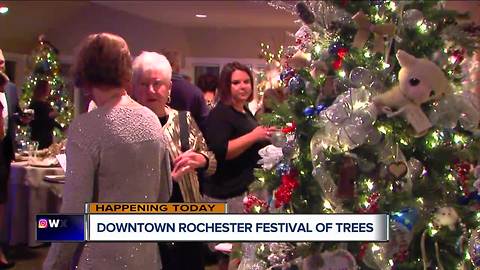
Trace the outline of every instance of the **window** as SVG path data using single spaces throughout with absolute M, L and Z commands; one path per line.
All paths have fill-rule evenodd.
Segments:
M 197 65 L 195 66 L 194 75 L 194 84 L 198 85 L 198 78 L 203 75 L 207 74 L 216 76 L 218 79 L 220 71 L 220 66 L 218 65 Z

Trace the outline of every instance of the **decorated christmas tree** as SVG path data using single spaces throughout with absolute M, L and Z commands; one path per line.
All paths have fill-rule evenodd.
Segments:
M 242 269 L 471 269 L 480 266 L 480 179 L 480 140 L 479 136 L 480 104 L 478 55 L 471 57 L 479 47 L 479 27 L 459 22 L 468 15 L 445 9 L 442 1 L 339 1 L 269 2 L 272 7 L 286 10 L 298 15 L 301 26 L 295 34 L 295 45 L 285 47 L 281 76 L 289 100 L 275 105 L 273 113 L 262 115 L 262 124 L 282 127 L 272 136 L 273 145 L 261 150 L 263 169 L 256 170 L 257 180 L 250 189 L 267 190 L 273 199 L 269 202 L 250 195 L 245 201 L 246 212 L 315 213 L 386 213 L 390 215 L 390 241 L 385 243 L 333 243 L 250 243 L 243 246 Z
M 67 90 L 65 82 L 61 75 L 60 66 L 58 59 L 58 50 L 51 43 L 46 40 L 44 35 L 41 35 L 38 40 L 39 42 L 38 46 L 34 49 L 28 61 L 28 66 L 32 74 L 26 79 L 22 89 L 22 94 L 20 98 L 20 104 L 22 108 L 27 108 L 31 102 L 34 88 L 39 81 L 44 80 L 48 81 L 50 86 L 51 92 L 48 98 L 48 100 L 52 106 L 58 113 L 56 120 L 62 127 L 67 127 L 73 116 L 73 109 L 72 94 Z M 28 127 L 24 126 L 19 129 L 20 133 L 25 136 L 28 134 Z M 56 135 L 62 136 L 58 132 Z
M 253 101 L 249 105 L 250 110 L 254 113 L 258 112 L 262 114 L 265 108 L 264 103 L 264 98 L 266 93 L 268 99 L 270 94 L 280 88 L 281 84 L 280 80 L 278 79 L 281 70 L 281 66 L 280 62 L 283 51 L 283 45 L 281 45 L 276 53 L 273 50 L 269 45 L 262 42 L 260 45 L 261 49 L 261 53 L 259 56 L 265 60 L 266 64 L 264 68 L 258 69 L 254 69 L 253 72 L 255 76 L 255 89 Z

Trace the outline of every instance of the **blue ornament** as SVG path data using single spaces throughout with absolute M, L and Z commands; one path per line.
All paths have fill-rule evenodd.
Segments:
M 474 197 L 475 200 L 480 203 L 480 194 L 477 193 L 479 192 L 475 192 Z
M 280 75 L 280 78 L 282 81 L 291 76 L 294 76 L 295 72 L 294 70 L 290 68 L 287 68 L 283 70 Z
M 291 168 L 289 164 L 281 162 L 281 163 L 278 164 L 276 168 L 276 174 L 280 176 L 287 174 L 288 174 Z
M 370 0 L 370 3 L 373 5 L 383 5 L 385 1 L 383 0 Z
M 315 115 L 315 108 L 312 106 L 307 107 L 306 110 L 305 108 L 303 112 L 305 116 L 310 117 L 314 115 Z
M 291 78 L 290 79 L 288 83 L 288 87 L 291 93 L 300 93 L 300 92 L 304 87 L 305 89 L 305 83 L 303 79 L 298 75 L 296 75 Z
M 406 208 L 402 210 L 401 211 L 392 213 L 391 218 L 393 220 L 398 223 L 404 225 L 410 232 L 413 228 L 413 227 L 417 221 L 418 217 L 418 210 L 414 208 Z
M 317 115 L 318 114 L 322 111 L 326 109 L 326 106 L 323 104 L 320 104 L 319 106 L 318 104 L 315 111 Z
M 338 52 L 339 49 L 345 46 L 343 44 L 339 42 L 334 42 L 336 43 L 332 43 L 329 47 L 328 52 L 330 55 L 334 55 L 336 56 Z
M 462 196 L 457 199 L 458 204 L 463 205 L 468 205 L 468 204 L 470 200 L 470 198 L 465 196 Z
M 322 104 L 319 105 L 315 107 L 313 106 L 306 107 L 303 112 L 305 116 L 310 117 L 316 115 L 317 115 L 326 108 L 326 106 Z

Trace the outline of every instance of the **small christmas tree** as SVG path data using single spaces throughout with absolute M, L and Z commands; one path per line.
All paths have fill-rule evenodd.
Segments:
M 58 113 L 56 120 L 62 127 L 68 126 L 73 116 L 73 104 L 71 94 L 67 90 L 65 82 L 61 75 L 60 68 L 60 64 L 58 61 L 58 50 L 51 43 L 46 40 L 44 35 L 40 35 L 38 47 L 34 49 L 29 60 L 29 69 L 31 70 L 31 74 L 26 80 L 23 86 L 23 90 L 20 99 L 20 106 L 23 108 L 27 108 L 31 102 L 33 94 L 33 90 L 39 80 L 45 80 L 49 82 L 51 90 L 48 100 L 52 106 Z M 20 127 L 19 131 L 23 136 L 27 136 L 28 132 L 28 127 Z M 58 132 L 56 136 L 60 135 Z
M 390 241 L 386 243 L 292 243 L 248 244 L 244 246 L 242 269 L 266 269 L 270 267 L 314 269 L 473 269 L 480 266 L 480 180 L 479 151 L 480 93 L 473 91 L 478 82 L 472 82 L 472 71 L 478 73 L 478 63 L 462 69 L 468 58 L 479 47 L 478 28 L 458 23 L 467 15 L 444 9 L 443 2 L 431 1 L 346 1 L 269 2 L 276 8 L 288 10 L 300 17 L 302 27 L 295 33 L 296 45 L 285 48 L 282 79 L 289 92 L 288 101 L 275 106 L 273 113 L 263 115 L 262 124 L 283 127 L 273 136 L 271 149 L 260 153 L 263 157 L 263 170 L 256 171 L 257 179 L 251 189 L 265 189 L 271 193 L 273 199 L 267 210 L 266 202 L 251 196 L 245 201 L 247 212 L 322 213 L 388 213 L 390 217 Z

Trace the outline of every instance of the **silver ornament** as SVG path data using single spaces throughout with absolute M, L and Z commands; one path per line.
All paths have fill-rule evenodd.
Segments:
M 361 171 L 367 173 L 372 171 L 375 169 L 376 165 L 374 162 L 370 162 L 369 160 L 362 158 L 358 158 L 360 159 L 357 159 L 358 166 Z
M 374 91 L 378 93 L 382 93 L 385 92 L 385 86 L 383 82 L 377 79 L 376 79 L 370 84 L 370 88 L 374 90 Z
M 277 147 L 282 147 L 286 144 L 287 140 L 286 136 L 283 132 L 279 131 L 277 131 L 273 133 L 270 139 L 272 144 Z
M 412 158 L 408 161 L 407 167 L 408 165 L 408 174 L 410 179 L 414 180 L 418 179 L 421 175 L 423 171 L 423 165 L 418 159 Z
M 295 145 L 294 141 L 289 141 L 291 142 L 287 142 L 282 148 L 282 152 L 285 158 L 288 159 L 292 159 L 294 157 L 296 148 L 296 143 Z
M 349 104 L 342 102 L 331 105 L 329 108 L 326 112 L 325 115 L 326 116 L 328 120 L 337 125 L 343 123 L 349 116 L 350 111 Z
M 373 76 L 371 72 L 367 69 L 362 67 L 357 67 L 353 69 L 352 69 L 350 73 L 349 78 L 352 84 L 356 87 L 360 87 L 365 86 L 365 87 L 369 86 L 372 82 L 373 80 Z
M 306 94 L 313 97 L 317 95 L 318 91 L 318 90 L 316 87 L 315 89 L 315 85 L 309 81 L 308 80 L 305 84 L 305 90 Z
M 426 22 L 424 22 L 424 23 L 426 27 L 429 32 L 436 30 L 437 26 L 435 23 L 428 21 Z
M 468 251 L 472 262 L 474 266 L 479 267 L 480 267 L 480 230 L 478 227 L 477 229 L 473 231 L 469 240 L 468 247 Z
M 422 21 L 424 17 L 422 12 L 416 9 L 409 9 L 404 12 L 403 21 L 404 25 L 408 28 L 412 28 L 416 27 L 418 23 Z
M 471 131 L 477 129 L 480 121 L 480 114 L 478 108 L 478 104 L 476 104 L 476 100 L 478 103 L 478 97 L 474 92 L 470 91 L 464 91 L 461 96 L 458 97 L 457 107 L 461 109 L 459 119 L 459 123 L 462 128 L 466 130 L 470 130 Z
M 458 117 L 458 113 L 456 109 L 457 105 L 457 101 L 453 95 L 449 95 L 439 100 L 437 104 L 435 104 L 429 115 L 429 118 L 433 124 L 445 128 L 455 128 L 457 124 Z
M 247 269 L 254 270 L 264 270 L 268 268 L 268 267 L 267 263 L 263 261 L 259 261 L 254 264 L 249 268 Z
M 375 129 L 371 129 L 366 135 L 366 137 L 365 142 L 369 145 L 375 145 L 379 143 L 382 139 L 382 136 L 379 131 Z

